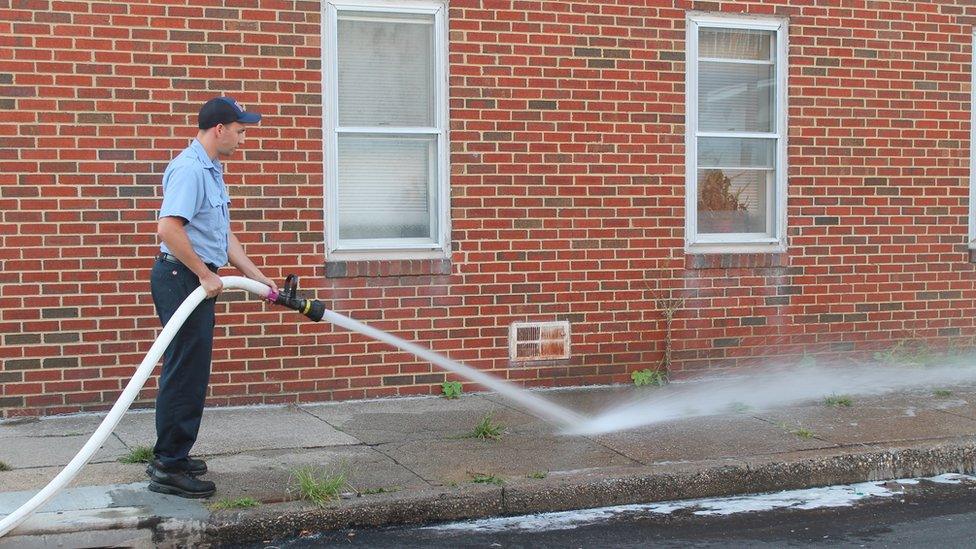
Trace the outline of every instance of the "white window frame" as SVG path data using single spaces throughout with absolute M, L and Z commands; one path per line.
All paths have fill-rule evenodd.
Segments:
M 450 256 L 449 127 L 448 93 L 447 8 L 444 1 L 430 0 L 330 0 L 323 4 L 324 33 L 322 50 L 324 115 L 323 120 L 323 141 L 325 165 L 325 227 L 328 258 L 340 260 L 371 259 L 407 259 L 444 258 Z M 337 36 L 338 16 L 341 11 L 389 13 L 392 17 L 398 14 L 413 14 L 434 15 L 434 50 L 435 54 L 434 121 L 433 129 L 420 127 L 343 127 L 338 125 L 338 47 Z M 389 134 L 399 136 L 435 136 L 437 141 L 436 162 L 438 175 L 435 183 L 437 206 L 429 215 L 436 216 L 437 230 L 431 241 L 425 238 L 338 240 L 338 136 L 345 135 L 370 134 Z
M 691 254 L 716 253 L 773 253 L 786 251 L 787 201 L 787 124 L 788 25 L 785 19 L 765 17 L 688 12 L 686 19 L 686 193 L 685 252 Z M 776 35 L 776 57 L 775 72 L 776 84 L 775 103 L 776 131 L 771 133 L 748 133 L 698 132 L 698 32 L 701 27 L 712 28 L 758 30 L 774 31 Z M 706 237 L 698 233 L 697 226 L 698 213 L 697 208 L 698 185 L 697 142 L 699 137 L 763 137 L 776 139 L 774 187 L 776 196 L 767 206 L 767 219 L 771 229 L 768 235 L 746 233 L 710 234 Z
M 971 98 L 970 109 L 971 113 L 970 150 L 969 206 L 968 233 L 969 246 L 970 251 L 976 249 L 976 31 L 974 31 L 972 36 L 971 63 Z

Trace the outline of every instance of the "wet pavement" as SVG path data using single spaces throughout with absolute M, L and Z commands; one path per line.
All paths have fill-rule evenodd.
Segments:
M 132 449 L 154 443 L 153 412 L 131 411 L 70 488 L 0 542 L 0 548 L 60 542 L 82 546 L 123 536 L 129 545 L 213 544 L 293 537 L 304 532 L 463 519 L 723 495 L 973 470 L 976 462 L 976 387 L 954 387 L 950 395 L 922 389 L 869 397 L 852 396 L 851 406 L 826 406 L 822 396 L 783 407 L 671 420 L 617 433 L 572 437 L 494 394 L 471 394 L 452 400 L 436 397 L 391 399 L 296 406 L 207 409 L 195 454 L 207 459 L 218 492 L 209 500 L 186 500 L 147 492 L 144 465 L 119 462 Z M 0 424 L 0 460 L 12 468 L 0 474 L 0 515 L 9 513 L 54 477 L 101 422 L 101 415 L 76 415 Z M 540 391 L 536 394 L 579 412 L 594 413 L 639 394 L 666 396 L 671 388 L 605 387 Z M 344 498 L 321 506 L 299 499 L 294 472 L 306 467 L 345 474 Z M 503 430 L 497 441 L 466 437 L 488 414 Z M 215 504 L 248 497 L 260 505 L 246 509 L 215 510 Z

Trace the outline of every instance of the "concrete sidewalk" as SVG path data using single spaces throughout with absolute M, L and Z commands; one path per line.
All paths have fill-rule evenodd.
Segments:
M 153 413 L 131 412 L 71 487 L 0 542 L 0 547 L 97 546 L 206 546 L 275 539 L 328 529 L 460 519 L 766 491 L 859 481 L 973 471 L 976 463 L 976 387 L 953 388 L 951 396 L 922 390 L 871 397 L 852 397 L 851 407 L 828 407 L 821 399 L 764 411 L 741 411 L 656 424 L 626 432 L 590 437 L 567 437 L 499 396 L 479 393 L 454 400 L 430 397 L 279 407 L 207 409 L 195 454 L 206 458 L 218 493 L 210 500 L 187 500 L 146 491 L 145 465 L 118 462 L 134 447 L 153 445 Z M 92 434 L 103 416 L 79 415 L 0 423 L 0 460 L 12 468 L 0 474 L 0 515 L 8 514 L 53 478 Z M 322 507 L 295 498 L 293 472 L 305 466 L 347 474 L 346 497 Z M 598 412 L 639 392 L 669 390 L 626 387 L 541 391 L 539 395 L 582 413 Z M 488 413 L 505 429 L 499 440 L 464 438 Z M 250 509 L 212 510 L 217 502 L 250 497 L 262 503 Z M 476 475 L 501 480 L 501 484 L 472 482 Z

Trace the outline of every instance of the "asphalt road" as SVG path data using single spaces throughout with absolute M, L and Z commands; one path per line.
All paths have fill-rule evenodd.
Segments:
M 803 494 L 790 504 L 790 496 L 780 509 L 723 513 L 730 509 L 754 506 L 747 498 L 740 498 L 730 507 L 726 500 L 711 500 L 713 513 L 701 515 L 702 509 L 708 510 L 710 505 L 686 507 L 668 512 L 651 512 L 645 509 L 612 508 L 594 516 L 567 514 L 545 515 L 498 521 L 480 521 L 414 528 L 394 528 L 329 532 L 309 538 L 243 546 L 252 549 L 275 548 L 360 547 L 380 548 L 407 547 L 597 548 L 676 547 L 880 547 L 976 547 L 976 479 L 968 478 L 955 485 L 921 480 L 917 483 L 874 483 L 885 495 L 871 497 L 873 487 L 859 484 L 845 492 L 858 494 L 860 500 L 839 507 L 797 508 L 809 504 L 810 494 Z M 762 496 L 758 499 L 778 499 L 783 493 Z M 829 500 L 835 496 L 821 494 L 819 500 Z

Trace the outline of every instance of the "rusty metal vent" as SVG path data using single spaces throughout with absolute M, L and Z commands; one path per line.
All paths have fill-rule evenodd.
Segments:
M 509 338 L 510 358 L 514 361 L 530 361 L 564 359 L 568 358 L 570 354 L 570 326 L 568 321 L 557 321 L 553 322 L 539 322 L 533 323 L 517 322 L 510 325 Z

